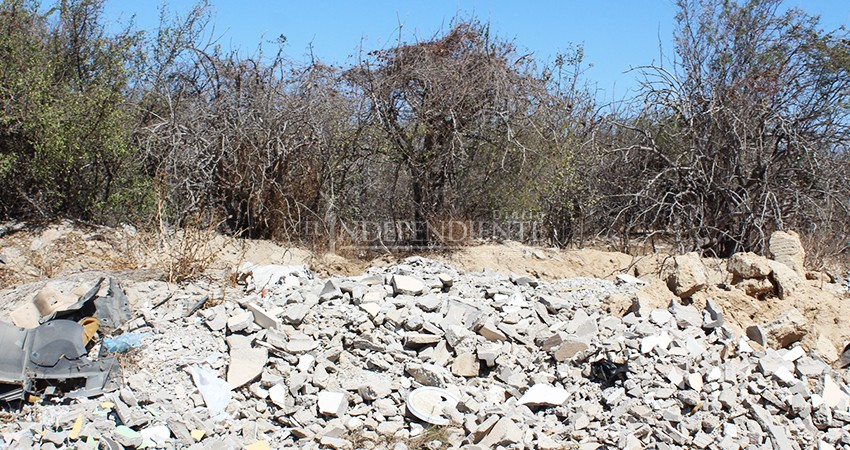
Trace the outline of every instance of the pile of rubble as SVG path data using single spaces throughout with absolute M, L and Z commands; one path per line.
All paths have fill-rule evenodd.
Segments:
M 105 349 L 106 339 L 94 337 L 87 350 L 94 361 L 117 358 L 123 370 L 112 389 L 105 383 L 95 392 L 69 400 L 60 383 L 22 384 L 25 395 L 15 421 L 1 425 L 0 446 L 15 448 L 194 448 L 198 449 L 329 448 L 584 448 L 722 448 L 830 449 L 850 447 L 850 397 L 847 370 L 837 369 L 799 345 L 803 334 L 794 311 L 738 337 L 725 326 L 722 310 L 710 300 L 703 311 L 672 295 L 668 308 L 653 309 L 637 301 L 623 318 L 603 312 L 613 295 L 636 299 L 645 281 L 623 274 L 613 282 L 594 278 L 575 278 L 547 283 L 530 277 L 462 272 L 438 262 L 414 256 L 395 266 L 369 269 L 363 276 L 320 279 L 302 266 L 244 266 L 238 288 L 192 285 L 173 292 L 161 281 L 134 284 L 135 313 L 111 335 L 114 341 L 125 335 L 138 337 L 116 355 Z M 752 267 L 750 279 L 773 279 L 761 267 Z

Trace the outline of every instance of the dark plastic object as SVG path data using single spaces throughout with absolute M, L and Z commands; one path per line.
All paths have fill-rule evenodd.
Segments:
M 625 382 L 628 375 L 628 363 L 615 363 L 609 359 L 605 359 L 591 363 L 591 371 L 590 378 L 607 386 L 613 385 L 616 381 Z

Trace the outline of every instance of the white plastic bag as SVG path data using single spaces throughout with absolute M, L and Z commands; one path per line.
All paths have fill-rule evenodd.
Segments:
M 204 400 L 209 412 L 211 419 L 218 421 L 228 419 L 231 416 L 224 411 L 230 402 L 232 398 L 232 393 L 229 385 L 225 380 L 218 378 L 215 372 L 211 369 L 197 366 L 189 366 L 189 371 Z

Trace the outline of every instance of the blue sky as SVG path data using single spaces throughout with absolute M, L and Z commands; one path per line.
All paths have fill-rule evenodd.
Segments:
M 274 40 L 281 34 L 287 37 L 286 55 L 299 60 L 306 60 L 311 45 L 314 55 L 326 63 L 342 65 L 351 62 L 361 42 L 366 50 L 387 47 L 398 40 L 400 25 L 403 39 L 427 38 L 446 28 L 454 16 L 475 17 L 491 24 L 491 30 L 501 37 L 513 40 L 520 48 L 534 53 L 540 61 L 548 61 L 571 44 L 584 44 L 586 61 L 593 65 L 586 74 L 587 79 L 597 84 L 599 98 L 607 100 L 623 98 L 636 87 L 635 73 L 628 73 L 629 69 L 659 61 L 659 42 L 666 53 L 671 52 L 675 10 L 674 0 L 641 0 L 529 1 L 522 3 L 515 1 L 434 0 L 374 1 L 211 0 L 217 34 L 222 36 L 220 43 L 240 49 L 247 53 L 253 51 L 261 40 Z M 850 24 L 850 0 L 789 0 L 785 3 L 821 17 L 824 28 L 831 29 Z M 135 14 L 137 24 L 144 29 L 152 29 L 158 22 L 159 1 L 106 0 L 107 18 L 127 20 Z M 170 12 L 186 13 L 194 2 L 190 0 L 167 1 Z

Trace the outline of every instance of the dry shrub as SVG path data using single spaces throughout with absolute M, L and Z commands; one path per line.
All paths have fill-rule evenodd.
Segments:
M 158 267 L 162 270 L 166 280 L 171 283 L 178 283 L 196 278 L 208 268 L 215 259 L 215 255 L 224 245 L 215 239 L 217 237 L 216 224 L 211 224 L 206 226 L 187 226 L 175 231 L 170 231 L 163 229 L 159 235 L 159 245 L 155 260 Z

